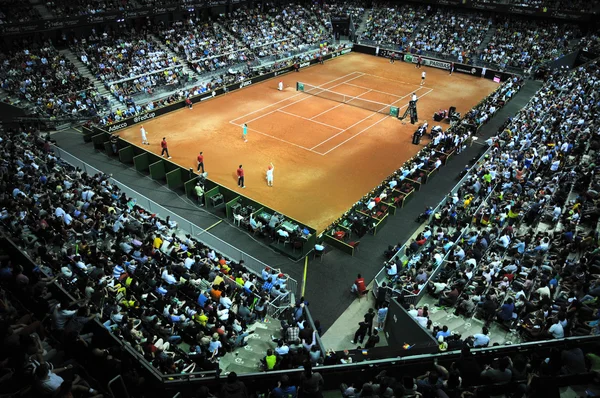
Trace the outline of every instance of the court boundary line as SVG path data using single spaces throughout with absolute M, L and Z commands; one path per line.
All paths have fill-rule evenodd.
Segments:
M 423 87 L 428 89 L 432 89 L 432 88 L 424 86 L 420 86 L 420 84 L 414 83 L 410 83 L 402 81 L 389 78 L 372 74 L 366 73 L 363 74 L 365 75 L 374 77 L 391 81 L 398 83 L 406 84 L 409 85 L 413 85 Z
M 343 102 L 339 104 L 320 113 L 308 119 L 311 121 L 315 121 L 316 118 L 345 104 L 349 104 L 345 102 Z M 353 97 L 353 99 L 355 99 L 361 97 L 361 96 L 373 91 L 374 90 L 369 90 L 357 96 Z M 352 100 L 348 101 L 351 102 Z M 348 83 L 343 83 L 346 84 Z
M 319 155 L 324 156 L 376 125 L 390 117 L 386 115 L 379 120 L 325 152 L 326 153 L 319 152 L 314 149 L 345 132 L 355 126 L 371 118 L 380 113 L 376 112 L 344 129 L 314 120 L 313 119 L 341 106 L 350 104 L 345 103 L 341 103 L 325 111 L 310 118 L 308 118 L 281 110 L 290 106 L 315 96 L 309 95 L 303 98 L 252 119 L 244 122 L 246 124 L 272 114 L 278 112 L 319 124 L 341 131 L 316 145 L 311 148 L 309 148 L 263 132 L 256 129 L 248 127 L 248 130 L 276 140 Z M 370 92 L 378 92 L 400 98 L 386 106 L 390 106 L 399 101 L 413 94 L 410 93 L 401 97 L 400 96 L 348 83 L 363 76 L 370 76 L 388 80 L 403 84 L 416 86 L 416 84 L 400 81 L 358 71 L 355 71 L 343 76 L 324 83 L 316 87 L 326 90 L 330 90 L 341 85 L 346 84 L 368 90 L 354 98 L 357 98 Z M 300 92 L 291 96 L 268 105 L 238 117 L 229 121 L 229 123 L 239 127 L 244 125 L 235 122 L 235 121 L 269 108 L 299 96 L 306 93 Z M 411 92 L 414 93 L 422 89 L 429 89 L 428 92 L 418 97 L 419 99 L 431 93 L 433 89 L 428 87 L 419 85 L 417 89 Z M 328 88 L 322 86 L 324 86 L 356 74 L 357 76 Z M 399 110 L 408 106 L 408 104 L 399 107 Z
M 371 89 L 369 90 L 373 92 L 385 94 L 394 97 L 400 97 L 399 95 L 386 92 L 378 90 Z M 351 83 L 347 83 L 347 85 L 363 89 L 369 89 L 369 88 L 357 85 Z M 421 86 L 418 88 L 423 88 L 423 86 Z M 408 83 L 405 84 L 409 85 Z
M 279 141 L 305 150 L 319 155 L 324 156 L 321 152 L 314 151 L 309 148 L 307 148 L 298 144 L 293 143 L 283 139 L 260 131 L 253 128 L 248 127 L 248 130 Z M 239 127 L 241 127 L 244 125 L 236 124 L 238 123 L 229 122 L 232 124 Z
M 231 120 L 230 119 L 230 123 L 234 121 L 264 110 L 274 106 L 280 103 L 296 97 L 301 96 L 304 92 L 298 92 L 298 93 L 286 98 L 273 103 L 253 111 Z M 321 84 L 321 86 L 326 85 L 355 74 L 360 73 L 362 77 L 365 73 L 355 71 L 343 76 Z M 323 87 L 318 86 L 322 89 Z M 231 124 L 236 124 L 235 122 Z
M 315 96 L 309 95 L 305 97 L 284 106 L 282 106 L 274 110 L 252 119 L 244 122 L 246 124 L 264 117 L 286 108 L 297 103 L 304 101 Z M 329 88 L 317 87 L 323 90 L 329 90 L 333 88 L 337 87 L 347 82 L 343 82 L 335 85 Z M 359 78 L 365 75 L 361 74 L 362 75 L 352 78 L 346 81 L 351 81 Z M 304 94 L 304 91 L 293 96 L 288 98 L 289 99 L 299 95 Z M 331 83 L 327 82 L 322 85 Z M 281 100 L 277 103 L 282 102 Z M 236 118 L 232 120 L 237 120 Z
M 390 117 L 389 114 L 382 119 L 369 126 L 358 133 L 351 137 L 350 137 L 334 147 L 322 154 L 324 156 L 351 140 L 360 135 L 367 130 L 383 121 Z M 433 91 L 433 89 L 428 89 L 431 90 L 417 98 L 421 98 L 427 95 Z M 401 109 L 409 105 L 407 104 L 408 105 L 404 105 Z M 314 151 L 318 154 L 319 152 Z
M 337 134 L 334 135 L 323 141 L 317 145 L 312 147 L 311 150 L 313 150 L 317 147 L 340 135 L 355 126 L 371 118 L 376 114 L 379 114 L 379 112 L 374 112 L 373 114 L 366 117 L 360 120 L 342 131 Z M 410 93 L 402 97 L 388 105 L 388 106 L 392 106 L 394 103 L 399 101 L 413 94 Z M 407 106 L 408 106 L 408 104 L 398 108 L 399 110 Z M 429 92 L 417 98 L 418 99 L 428 94 Z M 388 116 L 390 115 L 386 115 L 386 117 Z M 383 109 L 386 107 L 382 108 Z
M 303 116 L 284 111 L 283 111 L 280 109 L 278 109 L 277 112 L 300 118 L 311 122 L 319 124 L 338 130 L 343 130 L 343 128 L 338 127 L 334 126 L 321 122 L 314 120 L 312 120 Z

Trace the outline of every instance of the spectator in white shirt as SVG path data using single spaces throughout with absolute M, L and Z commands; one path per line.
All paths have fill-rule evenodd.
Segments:
M 548 329 L 549 334 L 553 336 L 556 339 L 564 338 L 564 331 L 563 327 L 560 323 L 559 319 L 557 317 L 554 324 Z

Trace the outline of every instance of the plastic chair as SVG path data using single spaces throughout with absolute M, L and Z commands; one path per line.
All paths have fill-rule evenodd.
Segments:
M 314 261 L 317 257 L 320 258 L 320 262 L 322 262 L 323 254 L 324 256 L 325 249 L 321 250 L 317 250 L 315 249 L 313 253 L 313 259 Z
M 348 245 L 353 247 L 355 252 L 358 253 L 359 249 L 359 247 L 360 241 L 351 241 L 353 242 L 349 242 Z

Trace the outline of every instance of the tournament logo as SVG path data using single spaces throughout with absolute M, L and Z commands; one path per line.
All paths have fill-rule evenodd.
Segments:
M 154 112 L 134 117 L 133 121 L 135 122 L 133 123 L 138 123 L 138 122 L 154 118 L 156 116 L 155 112 Z
M 248 86 L 252 84 L 252 80 L 248 80 L 243 82 L 239 85 L 239 87 L 240 89 Z
M 128 126 L 128 123 L 126 122 L 122 123 L 116 125 L 113 125 L 108 128 L 108 132 L 113 132 L 119 130 Z

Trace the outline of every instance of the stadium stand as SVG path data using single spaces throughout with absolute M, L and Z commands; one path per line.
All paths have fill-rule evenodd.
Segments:
M 2 55 L 3 68 L 1 73 L 2 83 L 2 89 L 21 99 L 26 101 L 34 107 L 36 112 L 49 117 L 70 116 L 81 119 L 94 117 L 104 112 L 106 101 L 98 93 L 89 79 L 83 77 L 69 60 L 61 54 L 49 43 L 44 43 L 39 46 L 35 45 L 28 49 L 4 53 Z
M 16 0 L 9 0 L 0 2 L 0 24 L 12 23 L 15 22 L 24 22 L 39 18 L 39 14 L 36 10 L 32 5 L 28 3 L 24 3 Z
M 451 127 L 421 125 L 415 134 L 429 135 L 432 142 L 350 209 L 375 217 L 388 211 L 385 199 L 403 200 L 393 193 L 410 179 L 420 185 L 452 156 L 477 143 L 484 151 L 462 172 L 460 184 L 437 205 L 414 217 L 422 224 L 413 239 L 389 248 L 372 292 L 378 308 L 396 300 L 438 343 L 435 354 L 388 358 L 359 367 L 369 349 L 337 352 L 322 347 L 319 324 L 311 319 L 308 304 L 287 288 L 288 276 L 271 266 L 258 273 L 180 231 L 176 223 L 142 207 L 116 185 L 111 175 L 85 173 L 60 158 L 51 138 L 30 127 L 0 127 L 0 391 L 25 397 L 124 396 L 106 387 L 121 378 L 130 396 L 246 397 L 251 396 L 321 397 L 327 388 L 344 397 L 455 397 L 478 396 L 554 397 L 558 386 L 593 383 L 600 376 L 599 346 L 586 338 L 600 335 L 600 265 L 597 161 L 599 123 L 597 119 L 600 66 L 597 60 L 575 69 L 554 68 L 532 100 L 485 142 L 477 142 L 478 131 L 524 87 L 523 77 L 509 77 L 498 89 L 462 117 L 448 118 Z M 590 35 L 573 45 L 580 32 L 575 25 L 510 16 L 492 20 L 482 14 L 445 9 L 428 14 L 424 5 L 381 6 L 366 11 L 357 3 L 303 6 L 296 4 L 236 9 L 214 21 L 184 20 L 139 33 L 120 31 L 73 41 L 71 49 L 122 106 L 115 110 L 64 54 L 48 42 L 2 53 L 1 89 L 32 106 L 37 115 L 53 118 L 93 119 L 101 127 L 319 56 L 344 44 L 329 45 L 332 15 L 352 15 L 357 29 L 367 13 L 361 40 L 471 62 L 530 70 L 567 53 L 575 47 L 598 52 L 598 35 Z M 269 349 L 253 367 L 254 374 L 244 379 L 229 371 L 218 379 L 222 360 L 234 361 L 257 327 L 268 327 L 277 324 Z M 44 5 L 57 16 L 87 15 L 162 4 L 154 0 L 75 2 L 55 0 Z M 9 1 L 0 4 L 0 22 L 39 19 L 36 8 Z M 509 0 L 513 6 L 590 11 L 588 2 Z M 452 317 L 482 323 L 481 333 L 455 335 L 443 322 Z M 519 347 L 498 346 L 487 334 L 492 325 L 512 335 Z M 166 86 L 174 91 L 160 99 L 147 99 Z M 400 356 L 411 354 L 407 345 L 389 348 Z M 117 141 L 110 141 L 113 156 L 118 152 Z M 334 224 L 326 232 L 336 235 Z
M 436 209 L 424 214 L 430 220 L 423 232 L 404 247 L 391 248 L 385 253 L 390 258 L 381 274 L 387 273 L 385 289 L 406 290 L 405 299 L 409 302 L 424 289 L 447 311 L 467 318 L 475 317 L 487 323 L 496 321 L 524 341 L 598 334 L 596 315 L 596 293 L 592 293 L 597 256 L 593 239 L 599 218 L 592 204 L 595 194 L 590 191 L 594 185 L 593 164 L 580 161 L 590 158 L 590 151 L 596 145 L 587 139 L 598 126 L 592 115 L 591 95 L 600 77 L 597 63 L 570 73 L 555 72 L 530 103 L 494 137 L 486 143 L 491 146 L 484 159 L 473 167 L 458 190 Z M 415 314 L 416 319 L 436 335 L 439 330 L 428 316 Z M 566 98 L 573 98 L 571 105 L 565 108 L 558 106 Z M 450 340 L 460 340 L 460 336 L 453 335 Z M 407 265 L 405 272 L 396 271 Z M 468 341 L 472 336 L 461 336 Z
M 392 8 L 375 8 L 369 11 L 365 30 L 361 34 L 361 40 L 367 40 L 378 43 L 390 43 L 400 45 L 406 44 L 415 30 L 426 17 L 426 6 L 403 4 L 398 9 Z
M 418 33 L 413 38 L 412 46 L 420 50 L 436 52 L 443 55 L 457 57 L 458 62 L 464 63 L 468 63 L 468 59 L 473 57 L 486 34 L 491 24 L 491 20 L 480 14 L 467 14 L 461 13 L 451 10 L 443 10 L 430 17 L 422 24 Z
M 485 49 L 481 52 L 480 59 L 504 67 L 508 66 L 526 69 L 564 55 L 570 46 L 569 41 L 579 35 L 578 30 L 575 26 L 568 24 L 561 24 L 545 21 L 532 21 L 528 19 L 520 19 L 515 16 L 497 23 L 496 31 Z

